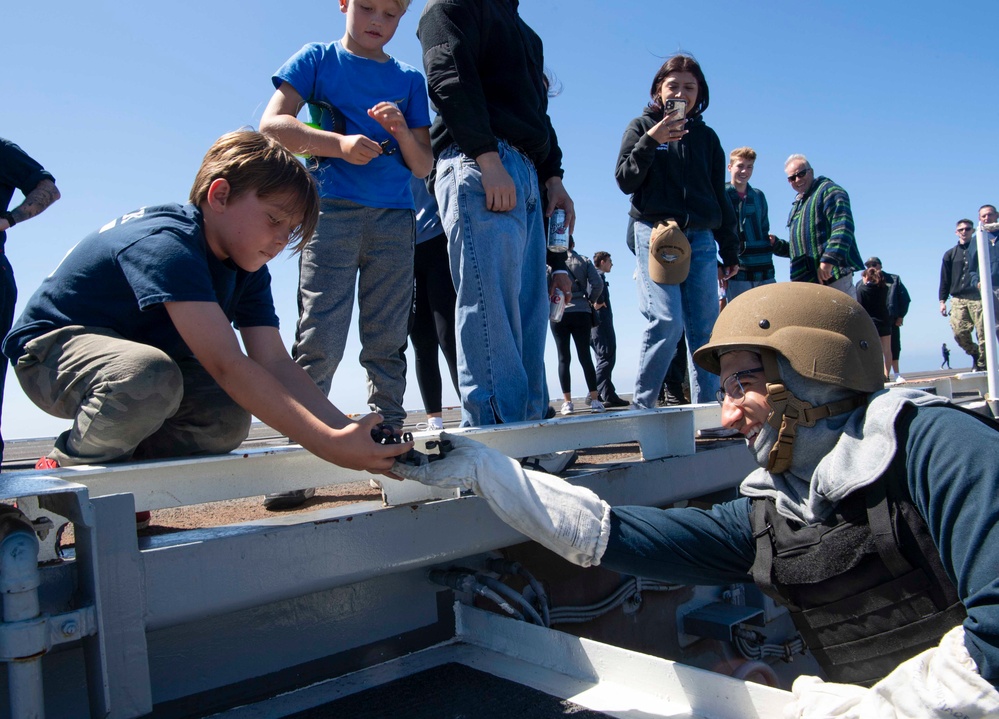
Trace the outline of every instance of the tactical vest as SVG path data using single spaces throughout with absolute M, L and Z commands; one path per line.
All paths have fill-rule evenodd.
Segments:
M 780 516 L 772 499 L 752 501 L 751 519 L 757 554 L 752 570 L 754 581 L 763 591 L 788 609 L 806 644 L 832 681 L 870 686 L 888 674 L 902 662 L 938 644 L 945 632 L 962 623 L 967 615 L 924 522 L 912 502 L 906 480 L 904 437 L 899 437 L 900 448 L 887 471 L 875 483 L 850 494 L 823 523 L 803 526 Z

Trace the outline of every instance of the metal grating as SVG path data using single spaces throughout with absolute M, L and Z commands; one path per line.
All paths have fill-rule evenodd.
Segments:
M 388 717 L 413 719 L 555 719 L 562 717 L 577 719 L 607 719 L 609 715 L 587 709 L 529 687 L 456 663 L 448 663 L 337 700 L 287 717 L 287 719 L 327 719 L 331 717 L 349 717 L 353 719 L 384 719 Z

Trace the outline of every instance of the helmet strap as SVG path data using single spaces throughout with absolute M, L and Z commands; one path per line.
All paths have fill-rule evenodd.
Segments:
M 767 381 L 767 401 L 772 409 L 766 421 L 778 431 L 778 436 L 769 454 L 767 470 L 773 473 L 784 473 L 790 468 L 794 443 L 798 426 L 813 427 L 818 420 L 852 411 L 866 403 L 867 394 L 860 394 L 816 407 L 799 399 L 785 387 L 780 377 L 776 354 L 770 350 L 763 350 L 760 354 Z

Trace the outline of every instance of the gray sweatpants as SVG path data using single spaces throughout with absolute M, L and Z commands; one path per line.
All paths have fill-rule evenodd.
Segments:
M 391 425 L 401 428 L 406 417 L 403 402 L 406 385 L 406 361 L 402 351 L 407 339 L 408 322 L 413 302 L 415 221 L 413 210 L 373 208 L 338 199 L 323 199 L 317 231 L 304 246 L 300 255 L 299 318 L 292 355 L 324 393 L 329 395 L 333 377 L 343 356 L 348 336 L 356 285 L 359 306 L 360 362 L 367 375 L 369 407 Z
M 232 400 L 195 359 L 175 360 L 157 348 L 125 339 L 109 329 L 71 325 L 45 334 L 25 344 L 25 352 L 13 368 L 26 395 L 39 407 L 53 416 L 74 420 L 71 429 L 60 435 L 50 456 L 63 466 L 229 452 L 239 446 L 249 432 L 251 415 Z

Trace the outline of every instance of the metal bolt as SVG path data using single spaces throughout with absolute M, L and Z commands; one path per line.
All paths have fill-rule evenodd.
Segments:
M 60 629 L 61 633 L 66 637 L 73 637 L 78 631 L 78 626 L 76 620 L 68 620 L 63 623 Z

